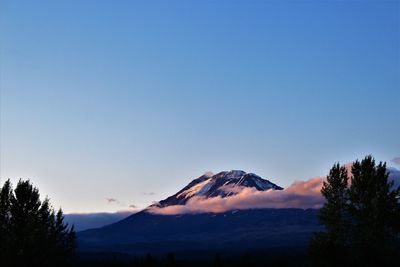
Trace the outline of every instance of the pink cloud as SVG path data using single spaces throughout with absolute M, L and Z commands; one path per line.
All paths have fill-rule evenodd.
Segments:
M 147 210 L 152 213 L 168 215 L 179 214 L 215 212 L 213 213 L 224 212 L 229 210 L 240 209 L 275 208 L 318 208 L 322 207 L 324 200 L 320 192 L 324 178 L 320 177 L 316 177 L 306 181 L 297 181 L 284 190 L 277 190 L 259 191 L 254 188 L 244 188 L 238 193 L 229 197 L 224 198 L 218 197 L 209 198 L 195 197 L 191 199 L 184 205 L 175 205 L 162 208 L 156 207 L 151 207 Z
M 324 203 L 324 199 L 320 192 L 322 188 L 323 182 L 327 178 L 318 176 L 305 181 L 296 181 L 287 188 L 283 190 L 277 190 L 259 191 L 253 188 L 224 186 L 222 189 L 237 194 L 224 198 L 218 197 L 210 198 L 194 197 L 188 201 L 185 205 L 177 205 L 161 208 L 153 206 L 147 209 L 150 213 L 169 215 L 192 213 L 204 213 L 211 212 L 215 213 L 238 209 L 276 208 L 321 208 Z M 393 168 L 387 168 L 390 173 L 389 179 L 394 181 L 396 187 L 400 185 L 400 170 Z M 353 163 L 344 164 L 348 172 L 349 177 L 352 176 L 351 171 Z M 349 178 L 349 183 L 352 181 Z
M 392 159 L 392 162 L 396 164 L 400 165 L 400 157 L 396 157 Z

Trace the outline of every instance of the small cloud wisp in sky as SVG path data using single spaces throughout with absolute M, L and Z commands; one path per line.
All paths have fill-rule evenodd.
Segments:
M 117 199 L 113 198 L 106 198 L 106 201 L 109 203 L 117 203 L 118 205 L 119 201 Z
M 119 200 L 115 198 L 109 197 L 110 198 L 106 198 L 107 203 L 110 204 L 115 204 L 124 208 L 125 211 L 126 207 L 128 211 L 134 209 L 138 209 L 139 207 L 137 205 L 131 204 L 128 205 L 119 201 Z

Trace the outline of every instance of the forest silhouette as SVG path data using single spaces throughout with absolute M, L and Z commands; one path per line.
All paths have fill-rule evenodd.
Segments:
M 0 190 L 0 266 L 395 266 L 400 248 L 400 188 L 394 188 L 393 181 L 389 181 L 389 173 L 384 162 L 376 164 L 373 156 L 367 156 L 361 161 L 356 161 L 352 164 L 350 176 L 347 168 L 337 163 L 332 167 L 322 188 L 321 193 L 327 201 L 319 212 L 319 219 L 325 230 L 314 234 L 308 252 L 282 251 L 278 253 L 264 253 L 264 258 L 245 251 L 234 260 L 225 258 L 217 252 L 208 260 L 200 261 L 180 260 L 173 251 L 161 257 L 156 257 L 150 254 L 125 258 L 111 252 L 107 257 L 103 254 L 93 255 L 89 259 L 76 250 L 78 244 L 73 226 L 68 226 L 64 221 L 64 217 L 61 209 L 56 212 L 52 207 L 48 197 L 41 201 L 39 191 L 30 181 L 19 180 L 14 190 L 10 180 L 5 181 Z
M 2 186 L 0 193 L 0 266 L 64 266 L 69 264 L 75 250 L 75 234 L 74 227 L 68 227 L 64 220 L 63 213 L 61 209 L 56 212 L 52 207 L 48 198 L 43 201 L 40 200 L 39 190 L 33 186 L 29 180 L 25 181 L 20 180 L 14 190 L 9 179 Z

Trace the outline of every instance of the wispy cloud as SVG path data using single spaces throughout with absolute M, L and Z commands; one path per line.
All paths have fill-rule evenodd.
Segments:
M 142 192 L 142 194 L 148 196 L 152 196 L 156 194 L 153 192 Z
M 106 201 L 109 203 L 119 203 L 119 201 L 117 199 L 113 198 L 106 198 Z
M 394 185 L 396 188 L 400 186 L 400 170 L 397 169 L 392 167 L 389 167 L 388 169 L 390 173 L 389 176 L 390 180 L 394 182 Z
M 396 164 L 400 165 L 400 157 L 396 157 L 391 160 L 391 161 Z
M 170 206 L 162 208 L 154 207 L 148 208 L 151 213 L 170 215 L 175 214 L 214 212 L 224 212 L 229 210 L 238 209 L 272 208 L 319 208 L 323 205 L 324 200 L 320 192 L 324 178 L 320 177 L 316 177 L 306 181 L 297 181 L 287 188 L 283 190 L 277 190 L 259 191 L 254 188 L 242 188 L 238 194 L 225 198 L 218 197 L 210 198 L 195 197 L 191 199 L 184 205 L 180 205 Z
M 112 204 L 118 205 L 118 206 L 122 207 L 123 210 L 128 209 L 126 210 L 138 209 L 139 207 L 133 204 L 129 204 L 129 205 L 122 202 L 115 198 L 111 197 L 107 198 L 106 199 L 107 203 Z

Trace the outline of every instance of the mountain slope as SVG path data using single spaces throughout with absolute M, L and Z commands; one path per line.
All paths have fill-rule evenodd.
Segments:
M 194 180 L 181 190 L 180 191 L 155 205 L 159 207 L 164 207 L 174 205 L 184 205 L 187 201 L 193 197 L 200 197 L 209 198 L 219 196 L 223 198 L 236 194 L 244 187 L 252 187 L 260 191 L 264 191 L 272 189 L 275 190 L 282 190 L 283 188 L 252 173 L 248 173 L 238 170 L 234 170 L 230 171 L 224 171 L 214 175 L 204 175 Z
M 118 222 L 101 228 L 83 231 L 78 234 L 80 250 L 85 251 L 111 251 L 137 254 L 151 252 L 199 250 L 231 249 L 254 248 L 266 248 L 284 246 L 306 246 L 314 231 L 320 229 L 317 219 L 317 211 L 311 209 L 307 210 L 299 209 L 263 209 L 233 210 L 221 213 L 184 214 L 180 215 L 163 215 L 151 213 L 146 209 Z M 184 205 L 191 199 L 195 197 L 208 198 L 218 197 L 227 198 L 238 193 L 245 188 L 254 188 L 258 191 L 275 190 L 283 190 L 279 186 L 254 174 L 241 171 L 227 171 L 212 175 L 204 175 L 194 180 L 177 193 L 153 206 L 166 207 L 173 205 Z
M 111 251 L 138 254 L 152 252 L 160 252 L 194 250 L 202 250 L 254 248 L 266 248 L 292 246 L 306 246 L 314 231 L 321 229 L 317 219 L 317 210 L 287 209 L 259 209 L 257 210 L 236 210 L 228 212 L 215 214 L 210 213 L 177 215 L 168 216 L 151 214 L 144 211 L 130 216 L 120 222 L 97 229 L 88 230 L 78 233 L 79 247 L 80 251 Z

